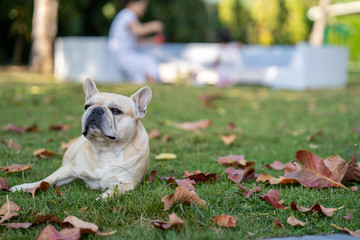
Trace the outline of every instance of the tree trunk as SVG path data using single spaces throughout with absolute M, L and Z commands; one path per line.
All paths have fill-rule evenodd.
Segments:
M 320 6 L 323 12 L 323 13 L 321 17 L 314 21 L 310 35 L 309 42 L 311 45 L 316 46 L 321 46 L 323 42 L 324 34 L 325 29 L 326 25 L 327 9 L 330 3 L 330 0 L 320 0 L 319 3 L 319 8 Z
M 58 4 L 58 0 L 34 0 L 34 10 L 32 24 L 32 44 L 30 60 L 31 62 L 31 66 L 34 71 L 44 73 L 49 73 L 53 71 L 53 66 L 54 60 L 53 56 L 54 42 L 57 32 L 57 24 Z

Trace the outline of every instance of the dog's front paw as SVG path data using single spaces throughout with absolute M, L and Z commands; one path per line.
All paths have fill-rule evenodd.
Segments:
M 113 189 L 109 189 L 106 191 L 100 196 L 96 198 L 96 201 L 100 200 L 104 200 L 108 199 L 108 198 L 113 196 L 114 195 L 114 191 Z

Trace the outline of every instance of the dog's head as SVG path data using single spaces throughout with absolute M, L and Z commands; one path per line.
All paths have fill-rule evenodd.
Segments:
M 130 97 L 123 96 L 118 94 L 110 93 L 103 93 L 98 91 L 94 82 L 87 78 L 83 86 L 85 94 L 85 98 L 84 113 L 82 119 L 82 132 L 85 137 L 91 141 L 102 139 L 103 140 L 127 142 L 131 140 L 135 132 L 137 121 L 141 118 L 145 116 L 147 107 L 152 97 L 152 93 L 151 88 L 146 86 L 142 88 Z

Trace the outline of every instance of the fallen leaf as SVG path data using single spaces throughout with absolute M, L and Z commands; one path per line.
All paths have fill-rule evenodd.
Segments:
M 41 215 L 36 218 L 32 223 L 32 225 L 37 225 L 45 223 L 54 223 L 58 225 L 60 225 L 62 224 L 62 220 L 57 216 L 53 214 L 49 215 Z
M 287 207 L 282 206 L 279 202 L 279 191 L 277 190 L 273 190 L 271 189 L 265 194 L 258 197 L 261 198 L 270 203 L 274 208 L 279 209 L 287 209 Z
M 270 164 L 266 164 L 265 166 L 266 168 L 270 168 L 276 170 L 283 170 L 285 167 L 285 165 L 281 162 L 277 160 L 275 161 L 274 162 Z
M 222 176 L 215 173 L 204 173 L 199 171 L 194 173 L 195 174 L 190 173 L 189 175 L 189 172 L 185 171 L 185 173 L 183 177 L 186 178 L 193 180 L 196 182 L 207 183 L 211 183 L 216 181 Z
M 346 163 L 344 159 L 343 159 L 338 155 L 334 156 L 331 156 L 325 159 L 324 162 L 324 163 L 326 166 L 333 174 L 338 180 L 342 180 L 343 179 L 346 172 Z
M 292 172 L 299 171 L 301 170 L 301 166 L 298 164 L 296 160 L 292 160 L 294 161 L 291 161 L 284 166 L 285 175 L 290 173 Z
M 227 174 L 228 172 L 228 178 L 234 182 L 237 183 L 243 182 L 241 181 L 245 179 L 248 180 L 252 179 L 257 178 L 257 175 L 253 172 L 255 171 L 253 167 L 246 168 L 245 170 L 241 169 L 235 169 L 230 167 L 224 170 Z
M 28 127 L 25 128 L 25 131 L 28 132 L 33 133 L 38 131 L 39 130 L 37 125 L 35 124 L 33 125 L 32 125 Z
M 184 223 L 184 221 L 178 217 L 175 213 L 173 213 L 169 215 L 169 220 L 168 222 L 158 221 L 160 220 L 155 220 L 151 221 L 151 223 L 155 228 L 159 228 L 165 230 L 175 228 L 181 228 Z
M 26 229 L 30 227 L 31 225 L 32 227 L 32 223 L 26 222 L 24 223 L 4 223 L 0 225 L 3 226 L 4 226 L 11 229 L 17 229 L 21 228 Z
M 80 229 L 81 233 L 97 233 L 98 229 L 98 227 L 96 224 L 88 222 L 86 222 L 74 216 L 68 215 L 63 221 L 62 225 L 65 226 L 71 225 L 72 226 L 76 228 Z
M 23 133 L 25 132 L 25 128 L 17 126 L 14 126 L 16 125 L 9 123 L 11 124 L 6 125 L 1 127 L 1 131 L 9 131 L 19 133 Z
M 252 189 L 248 189 L 244 187 L 241 183 L 237 183 L 237 185 L 242 191 L 243 196 L 246 198 L 250 198 L 252 194 L 253 190 Z
M 287 221 L 290 225 L 295 227 L 298 226 L 304 227 L 307 223 L 301 221 L 295 218 L 296 217 L 292 214 L 287 220 Z
M 164 135 L 162 139 L 162 142 L 165 143 L 166 143 L 171 140 L 171 136 L 167 135 Z
M 172 194 L 168 195 L 162 198 L 162 202 L 164 203 L 164 210 L 166 211 L 170 209 L 173 204 L 177 202 L 196 205 L 199 207 L 206 208 L 206 202 L 199 197 L 194 191 L 190 191 L 186 189 L 182 186 L 181 185 L 176 188 L 176 190 L 174 194 Z
M 9 200 L 8 196 L 7 195 L 7 200 L 4 205 L 0 208 L 0 224 L 8 220 L 14 216 L 18 216 L 19 214 L 16 212 L 20 210 L 19 206 L 17 205 L 13 202 Z
M 37 240 L 61 240 L 59 239 L 68 240 L 75 240 L 79 239 L 81 235 L 80 230 L 81 229 L 75 228 L 67 228 L 60 230 L 62 231 L 57 231 L 53 226 L 49 224 L 42 230 L 40 234 L 37 238 Z
M 265 172 L 261 170 L 262 174 L 257 177 L 256 182 L 265 182 L 271 180 L 269 179 L 274 179 L 274 177 L 270 176 L 271 175 L 265 173 Z
M 229 124 L 228 122 L 227 129 L 230 133 L 231 132 L 236 130 L 236 126 L 235 123 L 231 122 Z
M 75 142 L 78 138 L 74 138 L 72 139 L 66 143 L 67 142 L 61 142 L 61 149 L 65 151 L 66 150 L 69 148 L 71 144 Z
M 280 227 L 284 229 L 285 229 L 285 227 L 283 223 L 280 223 L 282 222 L 278 219 L 275 219 L 273 222 L 273 226 L 276 227 Z
M 316 155 L 308 151 L 301 150 L 296 153 L 296 157 L 303 165 L 301 170 L 285 175 L 286 178 L 292 178 L 296 179 L 303 185 L 312 188 L 341 187 L 347 189 L 335 176 L 326 166 L 323 160 Z
M 208 119 L 202 119 L 195 122 L 191 122 L 175 123 L 169 122 L 169 124 L 177 128 L 184 130 L 190 130 L 195 132 L 196 133 L 200 133 L 200 129 L 205 129 L 212 125 L 212 120 Z
M 278 177 L 280 178 L 275 178 L 269 179 L 269 183 L 273 185 L 282 184 L 297 184 L 300 182 L 297 179 L 284 177 L 282 176 Z
M 210 107 L 214 107 L 213 100 L 217 99 L 222 98 L 222 95 L 219 93 L 216 93 L 212 94 L 199 94 L 198 97 L 199 98 L 201 102 L 203 107 L 206 108 Z
M 146 180 L 144 181 L 147 182 L 151 182 L 155 181 L 157 173 L 157 171 L 156 170 L 152 170 L 150 174 Z
M 248 162 L 248 161 L 244 159 L 244 155 L 228 155 L 230 156 L 226 156 L 220 157 L 218 159 L 218 163 L 221 165 L 223 165 L 231 167 L 237 167 L 244 168 L 253 166 L 256 163 L 254 162 Z
M 358 187 L 357 186 L 353 186 L 352 185 L 351 190 L 355 192 L 358 191 Z
M 356 182 L 360 182 L 360 168 L 359 166 L 356 162 L 355 156 L 356 150 L 356 144 L 354 148 L 353 156 L 347 165 L 346 170 L 346 172 L 343 179 L 342 178 L 342 183 L 355 181 Z
M 342 231 L 344 231 L 350 234 L 351 236 L 356 237 L 360 237 L 360 229 L 358 229 L 354 231 L 351 230 L 345 227 L 346 228 L 342 228 L 336 225 L 332 224 L 330 225 Z
M 151 129 L 148 134 L 150 140 L 151 139 L 155 139 L 160 137 L 160 132 L 156 129 Z
M 27 171 L 25 170 L 29 170 L 35 165 L 33 164 L 27 164 L 23 165 L 17 164 L 12 164 L 12 165 L 4 167 L 0 167 L 1 170 L 3 171 L 7 171 L 7 174 L 13 173 Z
M 155 159 L 160 160 L 171 160 L 176 159 L 177 155 L 172 153 L 160 153 L 160 154 L 155 156 Z
M 352 209 L 348 215 L 343 217 L 343 219 L 347 220 L 347 221 L 351 220 L 351 219 L 353 215 L 353 211 Z
M 50 130 L 59 131 L 65 131 L 69 130 L 69 125 L 64 124 L 60 123 L 55 125 L 50 125 L 49 128 Z
M 263 190 L 259 187 L 254 187 L 254 192 L 259 193 Z
M 4 177 L 0 177 L 0 187 L 2 191 L 8 191 L 8 192 L 10 191 L 10 187 L 8 183 L 7 182 Z
M 229 146 L 230 145 L 237 139 L 237 135 L 232 134 L 227 136 L 222 135 L 220 136 L 221 140 L 225 143 L 225 145 Z
M 196 183 L 194 180 L 186 179 L 182 180 L 178 180 L 171 177 L 170 177 L 167 182 L 167 184 L 175 183 L 176 185 L 180 186 L 180 185 L 184 187 L 185 188 L 190 191 L 194 191 L 195 189 L 196 188 L 192 185 Z
M 60 187 L 58 186 L 56 186 L 55 192 L 57 196 L 62 196 L 61 192 L 59 190 Z
M 301 212 L 310 212 L 308 211 L 316 212 L 323 215 L 323 216 L 327 216 L 329 217 L 333 216 L 334 212 L 338 210 L 343 208 L 344 207 L 336 208 L 326 208 L 323 206 L 319 204 L 315 204 L 310 208 L 302 207 L 298 205 L 295 201 L 292 201 L 290 205 L 291 209 L 293 210 L 297 210 Z
M 8 147 L 15 150 L 20 151 L 22 148 L 19 144 L 15 142 L 11 139 L 6 142 L 6 143 Z
M 47 190 L 50 186 L 51 185 L 47 182 L 43 181 L 37 186 L 32 188 L 26 189 L 26 191 L 32 194 L 33 198 L 35 197 L 35 194 L 38 190 L 43 191 Z
M 233 228 L 237 226 L 236 225 L 237 221 L 234 218 L 234 217 L 227 215 L 218 215 L 220 216 L 216 216 L 213 220 L 215 223 L 222 227 L 229 227 Z
M 82 207 L 84 208 L 80 208 L 79 211 L 82 212 L 87 210 L 89 208 L 87 207 Z
M 41 149 L 37 149 L 33 152 L 33 156 L 36 157 L 43 158 L 43 159 L 48 157 L 56 155 L 57 154 L 48 149 L 42 148 Z

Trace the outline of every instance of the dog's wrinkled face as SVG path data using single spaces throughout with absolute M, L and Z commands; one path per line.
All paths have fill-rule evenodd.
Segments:
M 136 121 L 145 115 L 146 107 L 151 99 L 151 91 L 149 87 L 145 87 L 140 90 L 129 98 L 124 96 L 112 93 L 106 93 L 98 92 L 94 83 L 90 80 L 86 80 L 84 84 L 84 90 L 86 97 L 84 108 L 84 113 L 82 119 L 82 132 L 85 137 L 91 141 L 102 140 L 106 139 L 110 141 L 114 141 L 127 142 L 131 140 L 135 132 L 136 125 Z

